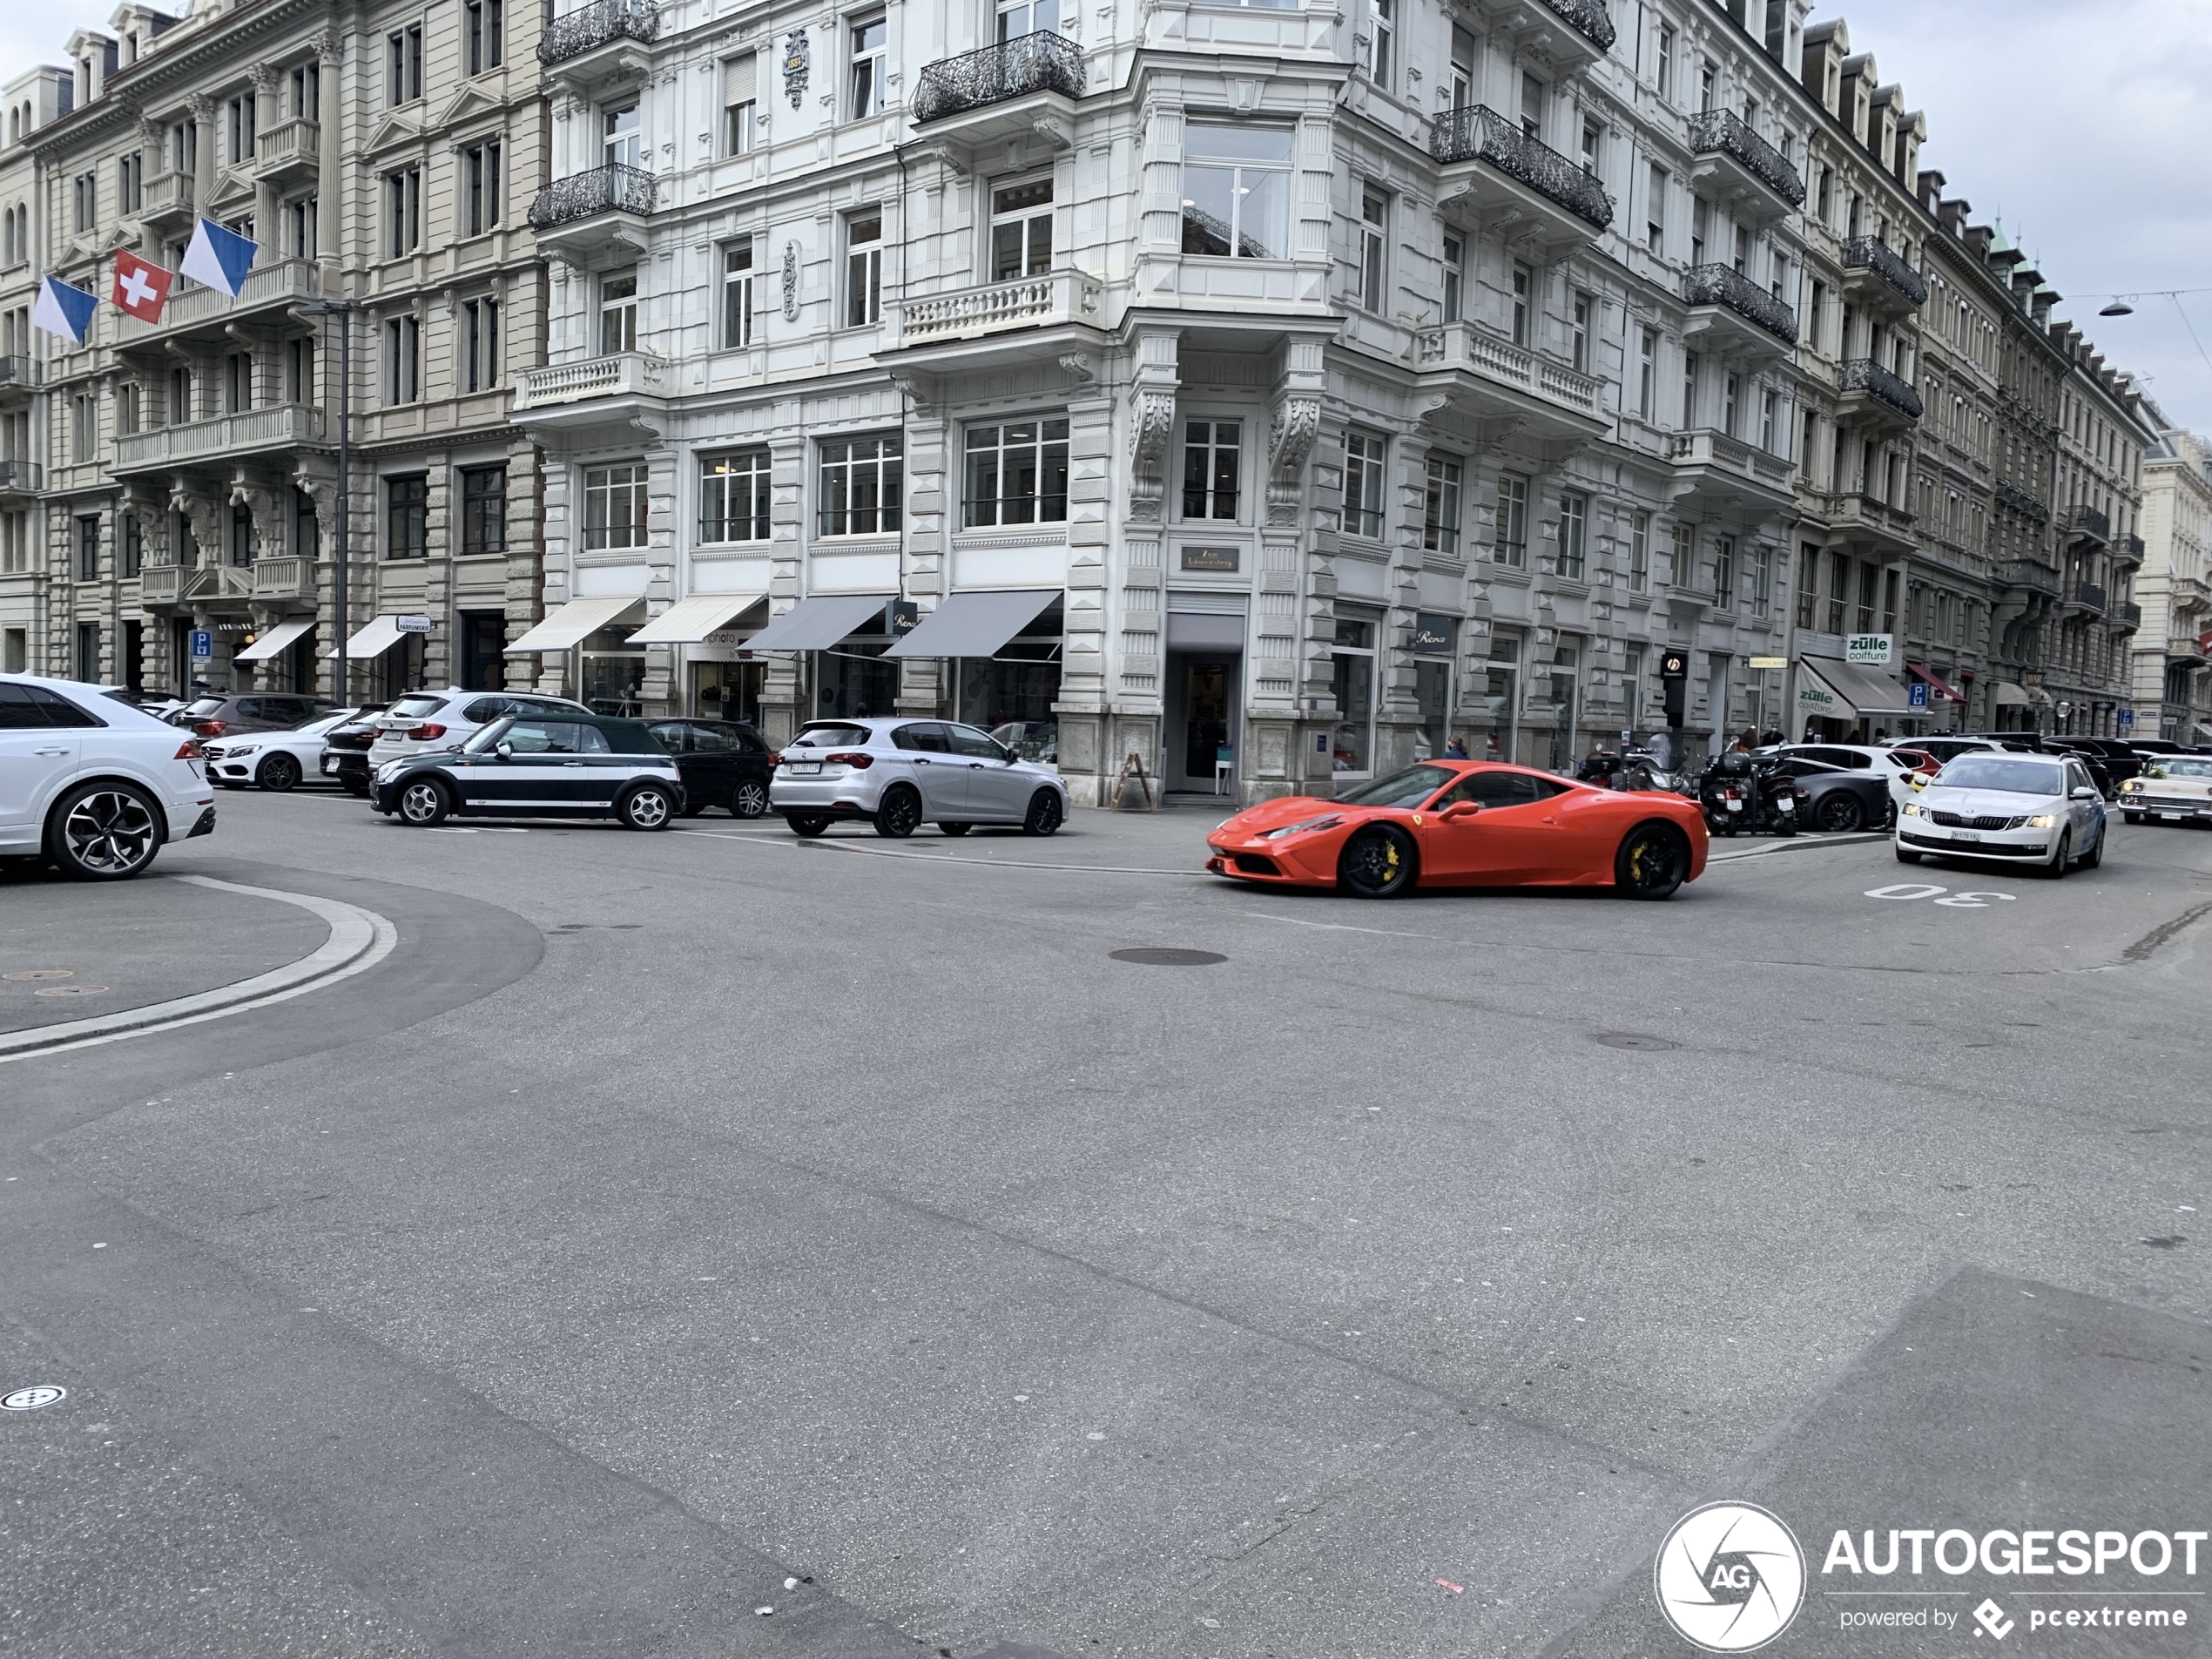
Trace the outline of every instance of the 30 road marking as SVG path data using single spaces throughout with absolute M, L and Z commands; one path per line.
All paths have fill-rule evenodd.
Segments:
M 1911 901 L 1927 900 L 1946 907 L 1987 908 L 1992 901 L 2013 901 L 2018 896 L 2011 893 L 1972 891 L 1952 894 L 1946 887 L 1926 883 L 1898 883 L 1865 891 L 1863 896 L 1877 900 Z

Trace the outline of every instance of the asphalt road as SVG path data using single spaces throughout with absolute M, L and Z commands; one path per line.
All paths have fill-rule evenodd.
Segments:
M 655 837 L 594 827 L 417 833 L 327 794 L 225 796 L 216 836 L 166 850 L 158 869 L 344 900 L 396 925 L 391 956 L 327 993 L 0 1069 L 0 1390 L 51 1383 L 67 1399 L 0 1420 L 0 1653 L 53 1656 L 1118 1655 L 1202 1659 L 1687 1653 L 1651 1605 L 1651 1554 L 1677 1515 L 1714 1497 L 1764 1503 L 1797 1530 L 1816 1583 L 1777 1654 L 1975 1652 L 1975 1632 L 1845 1633 L 1819 1559 L 1835 1527 L 2202 1527 L 2212 1474 L 2202 1036 L 2212 945 L 2212 835 L 2118 826 L 2105 867 L 2058 882 L 1895 861 L 1870 840 L 1732 855 L 1665 906 L 1590 894 L 1436 896 L 1385 905 L 1234 888 L 1194 873 L 1209 816 L 1079 814 L 1060 838 L 794 839 L 715 814 Z M 19 880 L 1 891 L 0 955 L 45 958 L 114 894 Z M 2192 1636 L 2074 1635 L 2067 1653 L 2198 1653 Z M 1212 966 L 1137 966 L 1109 953 L 1163 945 L 1223 954 Z M 165 916 L 179 883 L 132 889 Z

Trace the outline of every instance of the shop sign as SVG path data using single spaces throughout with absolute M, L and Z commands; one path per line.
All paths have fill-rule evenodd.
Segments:
M 887 631 L 895 638 L 911 633 L 920 622 L 918 602 L 894 598 L 887 602 L 885 616 Z
M 1847 713 L 1838 699 L 1823 685 L 1808 676 L 1800 684 L 1797 699 L 1801 717 L 1820 718 L 1843 718 Z
M 1686 680 L 1689 671 L 1688 652 L 1677 650 L 1669 650 L 1662 653 L 1660 662 L 1660 676 L 1662 680 Z
M 1235 548 L 1204 547 L 1186 547 L 1180 550 L 1180 567 L 1183 571 L 1218 574 L 1237 574 L 1240 568 L 1240 550 Z
M 1846 640 L 1844 660 L 1849 664 L 1887 667 L 1892 663 L 1894 653 L 1894 638 L 1893 635 L 1868 633 L 1850 636 Z
M 1454 618 L 1435 614 L 1424 613 L 1417 615 L 1407 640 L 1410 650 L 1418 654 L 1449 656 L 1453 649 L 1456 624 Z
M 422 615 L 398 615 L 394 617 L 394 625 L 399 632 L 427 634 L 433 631 L 433 620 L 430 617 Z
M 1765 671 L 1787 669 L 1789 658 L 1782 657 L 1752 657 L 1748 658 L 1747 666 L 1754 671 Z

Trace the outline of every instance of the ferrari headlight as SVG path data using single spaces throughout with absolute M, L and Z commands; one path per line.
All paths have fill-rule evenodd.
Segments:
M 1916 800 L 1905 804 L 1901 809 L 1903 816 L 1924 816 L 1924 809 L 1921 804 Z
M 2025 821 L 2026 826 L 2032 829 L 2047 830 L 2055 827 L 2058 822 L 2058 815 L 2051 813 L 2042 813 L 2028 817 Z
M 1264 832 L 1257 839 L 1271 840 L 1336 826 L 1343 821 L 1339 815 L 1325 815 L 1321 817 Z

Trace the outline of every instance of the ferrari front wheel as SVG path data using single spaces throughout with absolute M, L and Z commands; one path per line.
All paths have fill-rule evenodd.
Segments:
M 1360 830 L 1349 840 L 1341 853 L 1338 874 L 1339 888 L 1359 897 L 1372 899 L 1393 898 L 1413 888 L 1416 879 L 1416 853 L 1412 840 L 1401 830 L 1384 824 Z
M 1626 896 L 1645 900 L 1663 900 L 1672 895 L 1687 878 L 1689 867 L 1689 847 L 1680 831 L 1665 824 L 1648 824 L 1633 830 L 1622 844 L 1615 860 L 1615 889 Z

